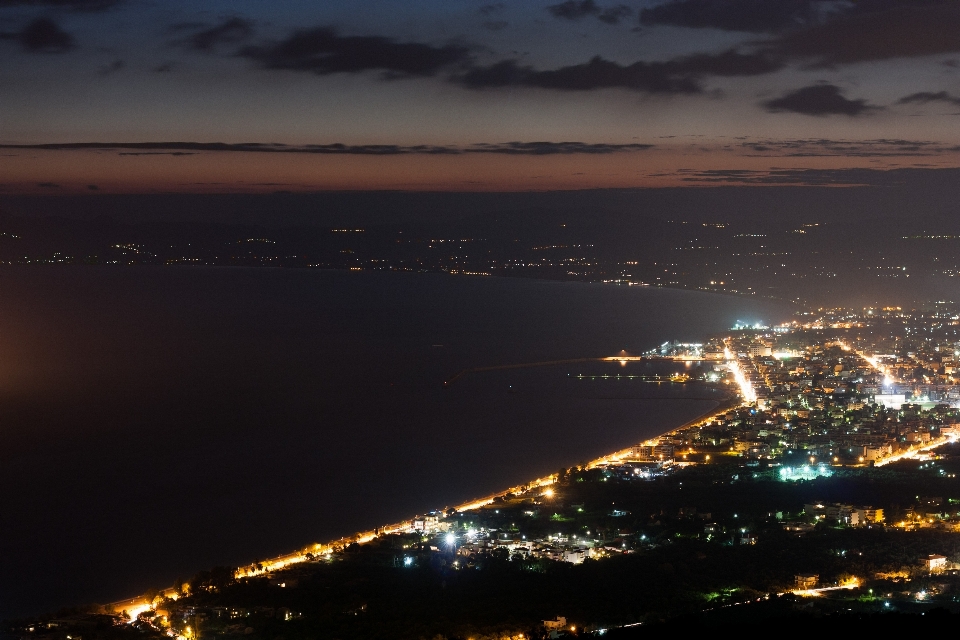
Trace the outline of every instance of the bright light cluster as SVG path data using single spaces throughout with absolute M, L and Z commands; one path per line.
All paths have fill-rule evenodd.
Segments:
M 746 403 L 754 403 L 757 399 L 757 395 L 753 388 L 752 383 L 748 380 L 736 361 L 730 361 L 729 367 L 740 390 L 741 395 Z
M 797 467 L 782 467 L 779 471 L 779 476 L 782 481 L 812 480 L 818 477 L 829 477 L 834 474 L 828 465 L 824 464 L 817 465 L 805 465 Z

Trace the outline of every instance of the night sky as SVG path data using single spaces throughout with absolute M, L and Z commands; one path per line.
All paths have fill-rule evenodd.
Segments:
M 802 184 L 805 170 L 828 171 L 834 184 L 860 184 L 865 174 L 900 168 L 960 167 L 960 4 L 953 0 L 696 0 L 493 2 L 468 0 L 223 2 L 127 0 L 0 0 L 0 193 L 104 193 L 294 191 L 349 189 L 500 191 L 725 184 Z

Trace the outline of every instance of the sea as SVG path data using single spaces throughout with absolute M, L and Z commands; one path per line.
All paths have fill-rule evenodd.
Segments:
M 628 376 L 670 372 L 685 364 L 584 362 L 489 370 L 456 375 L 469 369 L 643 352 L 667 340 L 696 341 L 740 322 L 780 322 L 795 310 L 787 303 L 690 291 L 584 283 L 394 272 L 357 272 L 257 268 L 50 266 L 0 269 L 0 619 L 17 618 L 79 604 L 111 602 L 170 584 L 216 565 L 236 566 L 469 500 L 590 459 L 669 430 L 717 406 L 721 394 L 704 386 L 649 383 Z

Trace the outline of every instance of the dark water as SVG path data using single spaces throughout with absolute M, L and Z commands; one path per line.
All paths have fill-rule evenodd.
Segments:
M 665 430 L 714 406 L 710 393 L 677 386 L 575 379 L 576 373 L 638 373 L 650 365 L 582 364 L 470 374 L 444 390 L 441 382 L 463 368 L 640 351 L 668 339 L 694 339 L 740 320 L 784 319 L 790 311 L 783 305 L 690 292 L 565 283 L 423 275 L 249 269 L 101 268 L 0 270 L 0 619 L 78 603 L 115 601 L 217 564 L 237 565 L 481 495 L 604 453 Z

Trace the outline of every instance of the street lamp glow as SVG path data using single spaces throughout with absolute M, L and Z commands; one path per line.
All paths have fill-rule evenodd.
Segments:
M 445 537 L 445 541 L 448 546 L 452 546 L 455 544 L 456 540 L 456 536 L 452 533 L 448 533 Z

